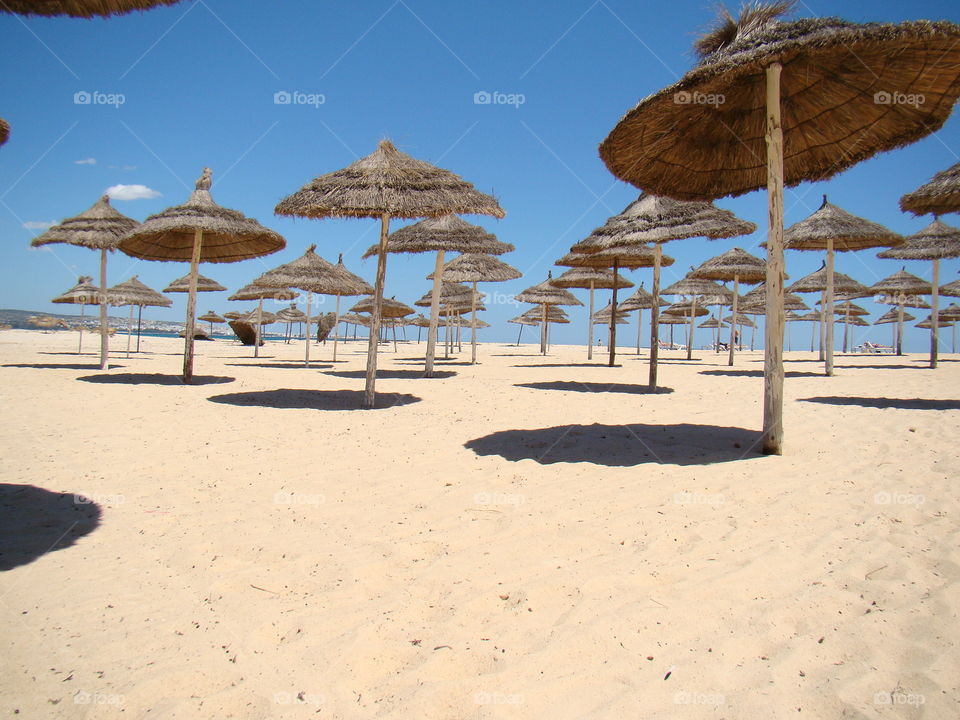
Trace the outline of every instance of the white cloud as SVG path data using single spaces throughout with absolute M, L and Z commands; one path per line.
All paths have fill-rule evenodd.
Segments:
M 129 185 L 121 184 L 108 187 L 106 193 L 110 198 L 123 201 L 127 200 L 148 199 L 160 197 L 161 193 L 141 184 L 133 184 Z
M 95 165 L 97 161 L 92 157 L 74 161 L 74 164 L 83 165 Z
M 23 228 L 30 230 L 45 230 L 51 227 L 57 223 L 54 221 L 27 221 L 23 223 Z

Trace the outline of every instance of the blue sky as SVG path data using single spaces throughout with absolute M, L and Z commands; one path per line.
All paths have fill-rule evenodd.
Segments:
M 348 267 L 372 282 L 376 261 L 359 259 L 378 234 L 375 220 L 296 220 L 273 216 L 273 206 L 315 176 L 335 170 L 372 151 L 380 138 L 389 137 L 401 150 L 451 170 L 499 199 L 507 218 L 467 217 L 518 248 L 503 258 L 524 272 L 524 279 L 483 288 L 499 295 L 484 318 L 495 326 L 481 335 L 486 340 L 515 340 L 517 327 L 504 322 L 530 306 L 507 303 L 504 298 L 544 279 L 554 260 L 636 197 L 638 190 L 613 178 L 598 158 L 597 145 L 636 100 L 674 81 L 693 65 L 692 40 L 715 15 L 709 0 L 658 3 L 612 0 L 458 3 L 441 0 L 393 0 L 341 3 L 315 1 L 188 0 L 175 6 L 108 20 L 42 19 L 0 15 L 1 53 L 7 71 L 0 78 L 1 114 L 12 124 L 11 141 L 0 149 L 0 228 L 4 281 L 0 286 L 0 307 L 62 312 L 48 300 L 72 285 L 79 274 L 97 275 L 97 253 L 61 245 L 31 251 L 28 241 L 48 224 L 87 209 L 109 186 L 129 186 L 119 194 L 145 198 L 113 201 L 118 210 L 138 220 L 184 200 L 204 165 L 214 169 L 213 198 L 256 219 L 286 236 L 286 251 L 237 264 L 202 266 L 201 271 L 234 290 L 266 270 L 300 255 L 313 242 L 328 260 L 343 252 Z M 900 214 L 897 199 L 960 158 L 960 120 L 954 115 L 940 132 L 904 149 L 872 158 L 825 183 L 805 184 L 786 192 L 786 223 L 798 221 L 817 209 L 825 192 L 835 204 L 904 234 L 916 232 L 930 220 Z M 960 20 L 960 6 L 953 0 L 808 1 L 799 3 L 798 16 L 839 15 L 853 21 Z M 663 274 L 667 284 L 708 258 L 737 245 L 760 256 L 767 221 L 764 192 L 716 203 L 761 226 L 755 235 L 722 241 L 671 242 L 665 249 L 678 263 Z M 426 291 L 434 259 L 428 255 L 394 255 L 389 258 L 386 294 L 410 303 Z M 136 275 L 157 290 L 187 271 L 186 263 L 146 263 L 114 252 L 110 257 L 109 285 Z M 837 269 L 868 285 L 900 269 L 902 262 L 877 260 L 873 251 L 838 255 Z M 788 253 L 787 270 L 795 279 L 820 267 L 821 253 Z M 581 342 L 586 311 L 574 307 L 575 323 L 555 329 L 554 342 Z M 200 296 L 198 311 L 246 308 L 222 294 Z M 182 320 L 185 299 L 176 296 L 172 309 L 147 309 L 150 318 Z M 479 92 L 522 96 L 523 104 L 475 104 Z M 927 341 L 924 331 L 909 330 L 907 348 L 922 352 Z M 881 326 L 855 336 L 889 342 L 889 327 Z M 955 280 L 960 261 L 944 262 L 941 282 Z M 803 346 L 810 329 L 806 323 L 794 328 L 794 347 Z M 929 278 L 931 263 L 906 263 L 909 271 Z M 300 93 L 290 104 L 274 103 L 277 92 Z M 649 270 L 627 274 L 650 287 Z M 875 317 L 886 308 L 864 301 Z

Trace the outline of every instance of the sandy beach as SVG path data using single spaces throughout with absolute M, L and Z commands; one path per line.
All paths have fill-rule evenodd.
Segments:
M 227 341 L 197 343 L 196 386 L 179 384 L 182 340 L 144 338 L 139 356 L 113 352 L 115 368 L 100 373 L 91 341 L 84 356 L 75 355 L 75 333 L 0 332 L 3 447 L 0 704 L 1 717 L 48 718 L 935 718 L 960 718 L 960 654 L 956 645 L 960 570 L 960 502 L 957 495 L 960 361 L 949 354 L 931 371 L 924 356 L 838 355 L 836 377 L 826 378 L 811 352 L 786 353 L 784 457 L 758 455 L 763 358 L 760 352 L 738 354 L 734 368 L 710 351 L 663 353 L 659 394 L 646 394 L 647 359 L 626 348 L 613 369 L 581 347 L 556 346 L 543 358 L 535 345 L 482 344 L 477 366 L 468 365 L 469 349 L 437 364 L 439 378 L 421 379 L 423 344 L 408 342 L 380 353 L 379 410 L 359 411 L 366 342 L 347 343 L 334 366 L 329 345 L 313 348 L 314 367 L 302 367 L 303 345 L 270 342 L 261 354 Z

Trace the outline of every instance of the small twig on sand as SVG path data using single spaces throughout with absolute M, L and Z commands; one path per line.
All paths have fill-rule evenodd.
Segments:
M 271 590 L 270 590 L 251 584 L 250 583 L 250 587 L 255 589 L 273 594 L 280 594 L 276 592 Z

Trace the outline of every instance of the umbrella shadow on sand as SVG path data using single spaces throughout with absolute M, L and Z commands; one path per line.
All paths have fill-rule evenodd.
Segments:
M 377 375 L 378 379 L 382 378 L 387 379 L 424 379 L 424 370 L 383 370 L 377 369 Z M 343 378 L 365 378 L 365 371 L 361 370 L 356 371 L 332 371 L 325 373 L 328 375 Z M 440 379 L 453 377 L 458 374 L 454 371 L 434 371 L 432 379 Z
M 328 390 L 278 389 L 276 390 L 243 392 L 212 396 L 207 399 L 211 402 L 246 407 L 267 407 L 280 409 L 351 410 L 361 410 L 364 392 L 355 390 Z M 375 409 L 383 409 L 420 402 L 421 398 L 408 394 L 377 392 Z
M 760 457 L 761 433 L 743 428 L 688 424 L 658 425 L 635 424 L 627 425 L 570 425 L 533 429 L 501 431 L 469 441 L 463 446 L 479 455 L 498 455 L 509 461 L 534 460 L 540 464 L 589 462 L 599 465 L 623 467 L 647 463 L 686 465 L 702 465 L 743 460 Z
M 100 523 L 101 509 L 96 503 L 90 502 L 78 495 L 54 492 L 34 486 L 0 483 L 0 571 L 6 571 L 18 566 L 28 564 L 48 553 L 70 547 L 79 538 L 95 530 Z
M 743 377 L 763 377 L 765 373 L 761 370 L 703 370 L 698 374 L 712 376 Z M 784 377 L 825 377 L 824 372 L 788 371 L 784 371 Z
M 614 383 L 568 381 L 553 381 L 546 382 L 516 383 L 514 387 L 519 387 L 546 390 L 553 390 L 595 393 L 618 393 L 643 395 L 644 394 L 668 394 L 674 392 L 672 388 L 660 386 L 652 389 L 646 384 L 636 384 Z
M 326 369 L 334 367 L 331 363 L 315 363 L 312 360 L 309 367 L 305 367 L 303 359 L 298 361 L 267 363 L 224 363 L 229 366 L 244 367 L 277 368 L 286 369 L 299 369 L 303 370 Z
M 511 367 L 522 368 L 568 368 L 575 367 L 598 368 L 607 368 L 611 366 L 602 362 L 590 362 L 588 363 L 546 363 L 524 364 L 517 364 L 511 365 Z M 623 366 L 616 363 L 613 367 L 618 368 Z
M 99 369 L 99 362 L 82 364 L 76 363 L 66 363 L 62 364 L 52 363 L 37 363 L 15 364 L 6 364 L 1 367 L 22 368 L 45 369 L 59 369 L 82 370 L 91 371 Z M 111 369 L 124 367 L 121 365 L 111 365 Z
M 797 398 L 801 402 L 806 402 L 844 406 L 857 406 L 881 409 L 934 410 L 960 410 L 960 400 L 946 399 L 903 398 L 841 396 L 817 396 L 819 397 Z
M 106 384 L 125 384 L 138 385 L 142 384 L 159 385 L 168 385 L 175 386 L 184 384 L 180 375 L 169 375 L 157 373 L 122 373 L 112 374 L 99 374 L 79 377 L 78 380 L 86 382 Z M 234 377 L 220 376 L 193 376 L 192 385 L 221 384 L 235 381 Z

